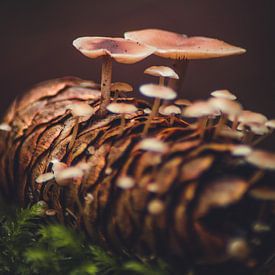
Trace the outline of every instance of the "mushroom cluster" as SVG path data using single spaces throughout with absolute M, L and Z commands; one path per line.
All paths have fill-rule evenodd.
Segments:
M 252 148 L 275 130 L 275 119 L 270 120 L 262 114 L 247 110 L 239 103 L 235 94 L 225 89 L 211 91 L 209 99 L 192 102 L 184 97 L 178 99 L 188 60 L 220 57 L 242 54 L 245 50 L 216 39 L 201 37 L 192 37 L 162 30 L 150 29 L 124 33 L 126 38 L 98 37 L 80 37 L 72 43 L 81 53 L 90 58 L 102 58 L 101 85 L 74 78 L 58 79 L 41 84 L 20 100 L 16 101 L 0 125 L 0 191 L 8 195 L 16 193 L 17 199 L 22 205 L 42 200 L 49 205 L 46 214 L 74 227 L 82 227 L 91 238 L 119 252 L 134 253 L 138 256 L 158 256 L 171 260 L 189 260 L 196 264 L 206 263 L 210 264 L 236 260 L 247 267 L 253 267 L 263 262 L 254 251 L 263 244 L 267 244 L 271 229 L 275 229 L 274 219 L 275 213 L 275 188 L 269 180 L 275 171 L 275 154 Z M 158 83 L 144 83 L 139 88 L 141 95 L 153 100 L 152 106 L 146 101 L 126 96 L 135 89 L 130 84 L 123 82 L 112 82 L 112 61 L 127 64 L 139 62 L 152 54 L 175 60 L 174 69 L 161 65 L 154 65 L 144 69 L 144 73 L 158 78 Z M 251 208 L 251 212 L 244 221 L 239 216 Z

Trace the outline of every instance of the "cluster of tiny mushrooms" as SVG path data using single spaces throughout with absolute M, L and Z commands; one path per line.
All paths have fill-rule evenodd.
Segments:
M 121 82 L 112 83 L 112 61 L 125 64 L 132 64 L 140 61 L 153 54 L 165 58 L 174 60 L 173 69 L 166 66 L 153 66 L 146 69 L 143 73 L 160 78 L 158 84 L 145 84 L 140 87 L 140 92 L 147 97 L 155 98 L 152 109 L 147 108 L 142 111 L 149 116 L 148 117 L 142 134 L 144 138 L 139 145 L 141 150 L 151 151 L 160 154 L 168 150 L 166 143 L 156 139 L 148 137 L 151 121 L 159 114 L 170 117 L 170 125 L 173 125 L 175 116 L 197 119 L 195 123 L 191 123 L 189 127 L 196 127 L 203 139 L 206 128 L 216 123 L 214 137 L 221 136 L 239 140 L 242 144 L 232 146 L 232 155 L 245 157 L 246 161 L 262 169 L 270 169 L 275 170 L 275 154 L 253 149 L 249 146 L 257 143 L 271 133 L 275 128 L 275 119 L 269 120 L 262 114 L 246 110 L 236 100 L 236 96 L 227 90 L 217 90 L 211 93 L 211 98 L 204 101 L 191 102 L 186 99 L 175 100 L 173 104 L 169 103 L 177 97 L 176 91 L 180 91 L 186 68 L 189 60 L 214 58 L 244 54 L 245 50 L 216 39 L 204 37 L 189 37 L 185 35 L 158 29 L 145 29 L 124 33 L 125 38 L 101 37 L 80 37 L 73 41 L 73 46 L 88 58 L 102 58 L 101 89 L 101 103 L 97 115 L 103 117 L 109 112 L 121 115 L 121 131 L 125 125 L 125 115 L 138 111 L 136 106 L 132 104 L 121 102 L 118 99 L 121 95 L 133 91 L 132 85 Z M 85 165 L 74 167 L 70 167 L 58 160 L 52 160 L 52 172 L 40 175 L 35 181 L 41 184 L 53 180 L 60 186 L 65 186 L 71 183 L 72 179 L 82 178 L 89 166 Z M 78 126 L 82 117 L 90 117 L 96 112 L 88 103 L 79 103 L 67 106 L 75 120 L 75 125 L 68 148 L 72 150 L 78 131 Z M 123 189 L 132 188 L 135 184 L 134 179 L 124 175 L 117 180 L 117 186 Z M 148 211 L 152 214 L 159 214 L 163 209 L 163 203 L 158 200 L 153 200 L 148 206 Z M 275 192 L 263 191 L 254 192 L 253 195 L 275 200 Z M 12 131 L 11 127 L 6 124 L 0 124 L 0 131 Z M 87 194 L 85 200 L 90 203 L 94 200 L 92 194 Z M 148 187 L 152 192 L 156 191 L 157 186 L 153 184 Z M 52 208 L 47 215 L 56 215 Z M 80 211 L 82 206 L 78 200 Z M 165 86 L 165 79 L 169 80 Z M 111 173 L 107 168 L 106 173 Z

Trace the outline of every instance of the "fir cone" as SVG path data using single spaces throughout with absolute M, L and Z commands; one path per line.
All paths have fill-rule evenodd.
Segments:
M 49 215 L 55 215 L 59 221 L 76 228 L 81 228 L 95 241 L 118 253 L 128 253 L 143 257 L 160 256 L 175 263 L 186 264 L 208 264 L 231 263 L 250 268 L 262 265 L 274 252 L 274 174 L 272 164 L 268 165 L 268 161 L 261 165 L 252 160 L 251 154 L 264 155 L 270 159 L 275 156 L 259 151 L 251 152 L 249 147 L 241 146 L 240 135 L 216 134 L 217 126 L 208 125 L 202 135 L 200 124 L 186 122 L 181 115 L 171 116 L 158 115 L 152 119 L 147 139 L 142 133 L 149 114 L 145 110 L 150 107 L 146 102 L 131 98 L 118 98 L 117 101 L 134 105 L 138 110 L 125 116 L 125 125 L 121 126 L 121 115 L 108 113 L 104 118 L 97 115 L 101 94 L 96 83 L 71 77 L 40 83 L 21 98 L 16 100 L 5 115 L 3 122 L 11 127 L 10 131 L 1 131 L 0 156 L 1 191 L 6 197 L 16 200 L 23 206 L 43 200 L 47 203 L 50 209 Z M 78 103 L 88 103 L 94 110 L 94 115 L 78 118 L 74 117 L 69 106 Z M 62 177 L 60 171 L 68 171 L 65 167 L 74 167 L 71 178 Z M 77 135 L 70 147 L 76 121 L 78 120 Z

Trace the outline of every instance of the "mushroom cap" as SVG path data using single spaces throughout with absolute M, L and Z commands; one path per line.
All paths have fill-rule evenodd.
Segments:
M 186 99 L 177 99 L 174 103 L 175 105 L 182 106 L 188 106 L 192 105 L 192 102 Z
M 243 110 L 239 116 L 238 121 L 244 124 L 249 123 L 256 123 L 263 124 L 267 122 L 268 121 L 267 117 L 260 113 L 253 112 L 248 110 Z
M 94 110 L 89 104 L 80 102 L 78 103 L 71 104 L 67 106 L 67 109 L 71 111 L 72 115 L 76 117 L 87 117 L 93 115 L 95 111 Z
M 120 114 L 127 114 L 136 112 L 138 110 L 136 106 L 132 104 L 124 103 L 112 102 L 114 103 L 110 103 L 107 107 L 107 110 L 113 113 Z
M 51 180 L 54 179 L 54 174 L 51 172 L 47 172 L 49 173 L 45 173 L 38 176 L 35 181 L 37 182 L 35 183 L 43 183 Z
M 212 105 L 210 105 L 208 101 L 197 101 L 192 104 L 193 105 L 188 106 L 184 109 L 183 114 L 186 117 L 193 117 L 195 118 L 200 117 L 213 115 L 215 112 L 215 107 L 214 109 Z
M 158 199 L 154 199 L 150 201 L 148 205 L 148 212 L 153 215 L 157 215 L 163 212 L 165 207 L 164 203 L 160 200 Z
M 116 184 L 119 187 L 123 189 L 129 189 L 133 187 L 134 187 L 135 183 L 134 179 L 132 177 L 126 176 L 122 176 L 118 178 Z
M 216 110 L 220 110 L 222 113 L 233 116 L 236 116 L 240 114 L 242 110 L 242 107 L 238 102 L 223 98 L 212 98 L 209 100 L 209 104 L 215 108 Z
M 174 59 L 204 59 L 211 58 L 228 56 L 241 54 L 246 52 L 246 50 L 229 44 L 223 41 L 215 39 L 204 37 L 188 37 L 185 35 L 163 30 L 157 29 L 144 29 L 142 30 L 127 32 L 124 35 L 125 38 L 133 40 L 156 48 L 155 54 L 162 57 Z
M 166 106 L 162 106 L 159 108 L 159 112 L 163 115 L 168 116 L 174 114 L 181 114 L 182 111 L 181 110 L 178 106 L 174 105 L 170 105 Z
M 131 92 L 133 91 L 133 87 L 129 84 L 124 82 L 115 82 L 111 84 L 111 91 L 114 92 Z
M 268 121 L 265 123 L 265 126 L 272 129 L 275 129 L 275 119 L 273 119 Z
M 260 168 L 272 170 L 275 170 L 275 154 L 260 150 L 254 150 L 254 151 L 246 156 L 246 161 Z
M 55 174 L 55 178 L 57 183 L 62 186 L 62 185 L 66 185 L 71 182 L 71 180 L 75 179 L 76 178 L 81 178 L 83 175 L 83 170 L 77 167 L 69 167 L 64 169 L 63 169 L 59 171 Z
M 269 132 L 269 128 L 263 124 L 257 123 L 248 123 L 244 124 L 241 124 L 239 125 L 243 125 L 249 128 L 251 131 L 252 132 L 257 135 L 264 135 L 268 133 Z
M 211 93 L 212 96 L 218 98 L 222 98 L 230 100 L 235 100 L 238 98 L 228 90 L 224 89 L 222 90 L 216 90 Z
M 144 95 L 150 97 L 163 99 L 167 100 L 171 100 L 175 99 L 177 95 L 175 91 L 172 89 L 168 87 L 163 86 L 154 84 L 145 84 L 141 86 L 140 87 L 140 92 Z
M 12 128 L 9 124 L 5 123 L 1 123 L 0 126 L 0 131 L 4 131 L 9 132 L 13 129 Z
M 250 146 L 244 145 L 238 145 L 234 146 L 231 150 L 231 153 L 232 155 L 237 157 L 241 156 L 245 156 L 249 155 L 252 151 L 252 148 Z
M 142 60 L 153 53 L 156 50 L 152 47 L 148 46 L 135 42 L 121 38 L 105 37 L 80 37 L 73 41 L 73 46 L 77 49 L 84 55 L 90 58 L 95 58 L 108 55 L 120 63 L 130 64 L 138 62 Z
M 163 77 L 168 77 L 174 79 L 179 79 L 179 77 L 177 73 L 171 68 L 166 66 L 152 66 L 148 68 L 143 72 L 146 74 L 154 76 Z
M 147 139 L 143 139 L 139 144 L 139 149 L 145 150 L 146 151 L 150 151 L 154 152 L 161 153 L 165 152 L 167 149 L 167 145 L 163 142 L 155 138 L 145 138 Z

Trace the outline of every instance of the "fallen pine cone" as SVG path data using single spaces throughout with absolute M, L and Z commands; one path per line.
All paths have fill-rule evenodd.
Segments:
M 92 240 L 100 243 L 116 253 L 128 253 L 147 258 L 158 256 L 179 265 L 188 266 L 195 264 L 234 264 L 249 268 L 255 268 L 264 264 L 274 252 L 275 241 L 274 236 L 275 193 L 274 182 L 274 155 L 260 151 L 253 151 L 250 147 L 241 145 L 239 138 L 232 134 L 215 135 L 216 126 L 208 125 L 202 137 L 200 126 L 186 122 L 180 115 L 174 116 L 172 125 L 169 116 L 158 115 L 153 118 L 147 138 L 142 133 L 148 114 L 144 111 L 150 107 L 146 102 L 131 98 L 119 98 L 115 101 L 134 105 L 138 110 L 125 116 L 125 125 L 121 128 L 121 115 L 108 113 L 105 117 L 99 118 L 97 114 L 101 95 L 97 84 L 76 78 L 70 77 L 48 81 L 38 85 L 13 103 L 3 119 L 3 123 L 10 126 L 10 130 L 0 131 L 0 163 L 1 191 L 5 197 L 18 201 L 22 206 L 44 200 L 49 208 L 48 215 L 57 217 L 60 222 L 76 228 L 82 228 Z M 94 109 L 94 114 L 77 118 L 72 115 L 71 106 L 80 103 L 87 103 Z M 77 120 L 77 135 L 70 151 L 69 146 Z M 266 161 L 262 160 L 258 163 L 254 160 L 266 157 Z

